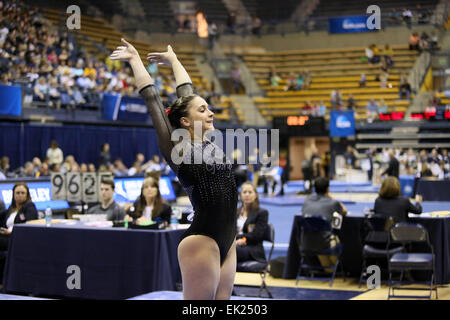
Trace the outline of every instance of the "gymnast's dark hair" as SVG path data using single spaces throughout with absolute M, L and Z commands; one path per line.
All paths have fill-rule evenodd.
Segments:
M 179 128 L 181 128 L 180 119 L 183 117 L 187 117 L 188 115 L 188 109 L 189 103 L 195 98 L 199 96 L 195 94 L 192 94 L 178 98 L 169 108 L 165 109 L 171 124 L 174 129 Z

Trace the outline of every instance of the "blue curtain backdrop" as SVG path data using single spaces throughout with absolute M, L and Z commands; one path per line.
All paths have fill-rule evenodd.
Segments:
M 0 156 L 9 156 L 11 168 L 15 169 L 34 157 L 45 158 L 51 140 L 56 140 L 64 154 L 64 158 L 68 155 L 74 155 L 77 163 L 94 163 L 98 168 L 98 163 L 101 145 L 109 142 L 111 159 L 121 158 L 127 168 L 132 166 L 137 153 L 143 153 L 147 161 L 152 156 L 156 154 L 160 155 L 155 129 L 151 128 L 111 127 L 84 125 L 50 125 L 1 122 L 0 127 Z

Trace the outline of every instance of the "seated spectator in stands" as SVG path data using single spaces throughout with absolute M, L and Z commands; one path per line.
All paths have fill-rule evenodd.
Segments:
M 52 140 L 50 144 L 50 148 L 47 149 L 46 156 L 48 158 L 50 166 L 51 165 L 56 163 L 61 164 L 63 161 L 63 154 L 62 150 L 58 147 L 58 144 L 56 140 Z
M 355 163 L 358 157 L 358 155 L 355 149 L 350 145 L 348 145 L 347 148 L 346 153 L 344 153 L 344 157 L 346 162 L 346 165 L 347 169 L 351 169 L 355 167 Z
M 141 193 L 134 203 L 134 204 L 128 211 L 129 216 L 138 224 L 146 223 L 151 221 L 156 222 L 162 222 L 166 226 L 170 225 L 172 209 L 162 197 L 159 188 L 159 181 L 151 177 L 145 178 L 141 189 Z
M 256 15 L 252 15 L 251 27 L 252 33 L 253 35 L 257 35 L 259 37 L 261 36 L 260 31 L 261 31 L 262 23 L 260 19 Z
M 277 74 L 277 73 L 274 66 L 272 66 L 271 69 L 270 78 L 270 82 L 272 87 L 278 87 L 279 83 L 281 79 Z
M 369 64 L 376 64 L 380 62 L 380 54 L 379 50 L 375 44 L 373 44 L 366 48 L 366 56 L 368 59 Z
M 96 172 L 96 169 L 94 164 L 93 163 L 89 163 L 88 166 L 88 172 Z
M 403 20 L 406 24 L 409 29 L 411 26 L 412 13 L 410 9 L 404 8 L 402 14 Z
M 392 48 L 391 48 L 389 44 L 386 44 L 383 50 L 383 56 L 384 60 L 386 63 L 387 67 L 392 67 L 394 63 L 394 52 Z
M 89 214 L 107 214 L 106 219 L 109 221 L 123 221 L 126 215 L 125 210 L 118 205 L 114 200 L 114 194 L 115 184 L 113 179 L 103 179 L 100 184 L 100 197 L 101 203 L 90 208 L 87 212 Z
M 399 99 L 403 99 L 405 98 L 408 100 L 410 100 L 411 91 L 412 91 L 410 84 L 408 82 L 407 78 L 404 76 L 402 76 L 400 81 L 399 92 Z
M 384 114 L 388 112 L 388 106 L 385 102 L 384 99 L 380 99 L 380 103 L 378 109 L 378 110 L 380 114 Z
M 302 89 L 308 89 L 310 85 L 312 78 L 311 72 L 307 69 L 306 68 L 303 72 L 304 82 L 302 86 Z
M 285 91 L 292 91 L 296 90 L 296 84 L 297 78 L 294 72 L 289 72 L 291 73 L 287 76 L 286 83 L 287 83 Z
M 394 177 L 387 177 L 382 183 L 379 193 L 379 195 L 375 201 L 374 208 L 374 213 L 386 216 L 387 217 L 392 217 L 395 223 L 408 221 L 408 213 L 413 213 L 418 214 L 422 213 L 422 209 L 421 205 L 422 199 L 421 195 L 416 195 L 416 202 L 414 206 L 410 201 L 409 198 L 401 196 L 401 187 L 398 178 Z
M 102 165 L 109 166 L 111 163 L 110 147 L 108 143 L 104 143 L 101 148 L 101 151 L 99 157 L 99 166 Z
M 369 123 L 373 122 L 378 116 L 378 112 L 379 112 L 377 103 L 376 103 L 375 99 L 370 99 L 366 107 L 367 115 L 367 119 Z
M 320 101 L 319 108 L 319 112 L 320 116 L 324 117 L 326 114 L 327 109 L 324 103 L 322 102 L 324 101 Z
M 73 155 L 68 155 L 65 160 L 61 167 L 61 172 L 72 172 L 72 167 L 76 165 L 76 163 L 75 159 Z
M 2 172 L 6 177 L 10 172 L 10 162 L 9 157 L 5 156 L 3 156 L 0 160 L 0 172 Z
M 34 87 L 34 101 L 44 102 L 48 103 L 49 101 L 49 92 L 50 88 L 48 84 L 47 85 L 46 80 L 44 77 L 40 77 L 37 83 Z
M 115 167 L 114 175 L 119 177 L 128 176 L 128 169 L 124 164 L 120 158 L 117 158 L 114 162 L 114 169 Z
M 245 92 L 245 88 L 243 86 L 241 76 L 241 70 L 238 64 L 235 64 L 231 72 L 231 77 L 233 88 L 233 93 L 237 94 L 241 93 L 240 92 L 241 87 Z
M 421 50 L 425 50 L 429 49 L 430 44 L 429 43 L 430 40 L 428 34 L 426 32 L 422 32 L 421 36 L 420 37 L 419 45 Z
M 48 177 L 50 176 L 50 172 L 48 163 L 44 162 L 43 162 L 39 170 L 36 175 L 37 178 L 41 177 Z
M 13 188 L 13 196 L 11 204 L 7 211 L 0 212 L 0 224 L 1 228 L 0 235 L 0 251 L 4 251 L 8 250 L 9 238 L 13 230 L 14 225 L 27 222 L 28 221 L 38 219 L 38 213 L 35 205 L 32 201 L 28 186 L 23 182 L 17 182 Z
M 56 78 L 53 78 L 50 82 L 49 88 L 49 92 L 50 106 L 54 106 L 59 109 L 61 106 L 61 95 L 59 91 L 59 86 Z
M 429 167 L 427 162 L 421 162 L 420 178 L 428 179 L 433 178 L 433 174 Z
M 420 38 L 417 32 L 413 32 L 410 36 L 409 41 L 409 50 L 416 50 L 420 51 L 421 50 L 420 45 Z
M 304 88 L 304 84 L 305 80 L 303 73 L 298 73 L 296 79 L 295 88 L 298 92 L 298 90 L 302 90 Z
M 311 114 L 312 110 L 312 106 L 310 101 L 309 100 L 305 102 L 301 108 L 301 113 L 304 114 L 309 114 L 307 115 Z
M 350 110 L 356 110 L 357 106 L 357 103 L 352 94 L 350 93 L 348 97 L 347 104 L 347 109 Z
M 266 262 L 266 258 L 263 243 L 265 232 L 268 226 L 268 211 L 260 207 L 257 190 L 251 181 L 246 181 L 241 186 L 241 191 L 240 196 L 242 205 L 237 211 L 237 225 L 236 248 L 237 262 L 241 262 L 253 260 L 262 262 Z
M 316 116 L 314 117 L 320 116 L 320 107 L 318 103 L 316 102 L 312 102 L 311 107 L 312 110 L 311 111 L 312 116 Z
M 88 167 L 86 163 L 81 163 L 80 166 L 80 173 L 87 173 L 88 171 Z
M 311 195 L 306 198 L 302 207 L 302 214 L 304 217 L 315 216 L 322 216 L 331 223 L 333 217 L 333 213 L 336 212 L 344 216 L 347 214 L 347 209 L 342 203 L 332 198 L 329 193 L 329 180 L 326 178 L 320 177 L 315 179 L 314 183 L 314 187 L 316 194 Z M 316 238 L 315 239 L 321 242 L 310 244 L 316 248 L 332 248 L 340 242 L 339 238 L 331 232 L 323 232 L 320 239 Z M 318 256 L 319 259 L 322 266 L 326 266 L 335 265 L 338 257 L 330 256 Z
M 382 176 L 385 175 L 392 176 L 398 178 L 399 176 L 399 162 L 396 158 L 394 153 L 393 150 L 389 150 L 388 152 L 389 156 L 389 164 L 387 169 L 381 174 Z
M 58 63 L 58 57 L 55 50 L 51 50 L 51 51 L 47 56 L 47 60 L 53 65 L 57 65 Z
M 416 9 L 416 14 L 418 24 L 426 24 L 430 15 L 429 11 L 425 8 L 423 8 L 422 9 L 421 4 L 417 4 Z
M 340 91 L 338 90 L 332 90 L 331 95 L 330 93 L 331 99 L 332 109 L 337 109 L 339 108 L 337 107 L 342 105 L 342 95 Z
M 365 87 L 366 85 L 366 76 L 363 72 L 363 74 L 361 74 L 361 77 L 359 82 L 359 86 L 361 87 Z

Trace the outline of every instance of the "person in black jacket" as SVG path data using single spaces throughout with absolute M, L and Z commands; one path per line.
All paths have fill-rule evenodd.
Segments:
M 398 178 L 399 176 L 399 162 L 395 157 L 394 153 L 391 149 L 389 152 L 389 154 L 390 160 L 388 168 L 384 171 L 382 175 L 388 174 L 386 175 L 394 177 Z
M 164 222 L 167 227 L 170 223 L 172 211 L 171 207 L 168 205 L 162 197 L 159 188 L 159 181 L 152 177 L 144 178 L 140 196 L 136 200 L 133 206 L 129 211 L 129 216 L 139 224 L 147 221 Z
M 29 190 L 26 183 L 20 182 L 15 184 L 13 188 L 13 198 L 11 204 L 7 210 L 0 214 L 0 224 L 1 228 L 0 235 L 1 233 L 0 242 L 0 250 L 6 251 L 8 247 L 9 236 L 12 232 L 14 224 L 25 223 L 26 221 L 38 219 L 38 215 L 36 207 L 32 201 Z
M 266 262 L 265 252 L 263 246 L 263 240 L 264 234 L 268 225 L 268 211 L 262 208 L 260 208 L 257 190 L 251 182 L 247 181 L 241 185 L 241 196 L 242 206 L 238 209 L 236 245 L 237 257 L 238 262 L 253 260 L 264 262 Z
M 379 196 L 375 201 L 374 210 L 375 214 L 380 214 L 388 217 L 392 217 L 395 223 L 408 221 L 408 212 L 418 214 L 422 213 L 421 203 L 422 199 L 421 195 L 416 195 L 416 205 L 412 204 L 408 198 L 401 196 L 401 190 L 399 180 L 394 177 L 388 177 L 383 182 L 380 189 Z

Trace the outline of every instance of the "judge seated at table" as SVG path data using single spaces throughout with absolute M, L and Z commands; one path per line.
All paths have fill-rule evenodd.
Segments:
M 302 207 L 302 213 L 304 217 L 315 216 L 322 216 L 331 223 L 333 217 L 333 213 L 336 212 L 344 216 L 347 214 L 347 209 L 342 203 L 332 198 L 329 193 L 329 181 L 327 178 L 319 177 L 314 182 L 314 188 L 316 193 L 306 198 Z M 310 244 L 317 248 L 323 248 L 323 250 L 335 247 L 340 241 L 337 235 L 336 235 L 331 232 L 324 232 L 321 236 L 321 243 Z M 319 255 L 318 257 L 322 266 L 336 265 L 337 257 L 333 256 L 323 256 Z
M 117 221 L 124 220 L 126 215 L 125 210 L 118 205 L 114 200 L 113 196 L 114 196 L 115 185 L 113 179 L 102 179 L 100 186 L 100 193 L 101 203 L 90 208 L 87 212 L 87 214 L 106 214 L 106 219 L 109 221 Z
M 22 182 L 14 184 L 13 191 L 13 198 L 11 204 L 6 211 L 2 201 L 3 206 L 0 205 L 0 251 L 7 251 L 8 249 L 9 239 L 12 232 L 14 224 L 24 223 L 27 221 L 38 219 L 38 215 L 36 207 L 32 201 L 31 198 L 28 186 Z M 0 281 L 3 275 L 4 255 L 0 255 Z
M 380 189 L 378 198 L 375 200 L 374 211 L 375 214 L 380 214 L 388 217 L 392 217 L 395 223 L 408 221 L 408 212 L 418 214 L 422 213 L 422 205 L 421 207 L 422 198 L 420 195 L 416 195 L 416 203 L 412 204 L 409 198 L 401 196 L 401 189 L 399 181 L 396 177 L 388 177 L 383 182 Z
M 141 189 L 141 193 L 132 206 L 127 209 L 129 221 L 134 221 L 138 224 L 145 224 L 151 222 L 163 222 L 167 227 L 170 223 L 172 212 L 172 208 L 165 201 L 162 197 L 159 188 L 159 180 L 152 177 L 145 178 Z

